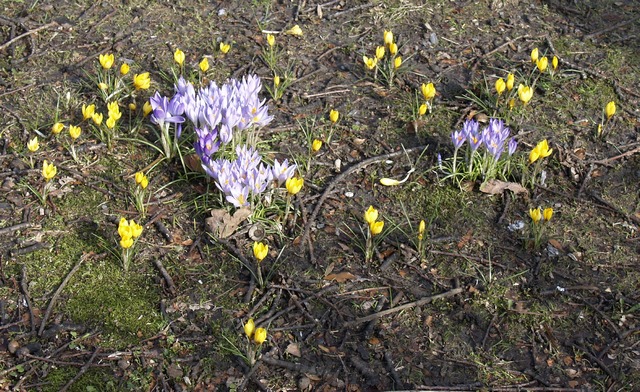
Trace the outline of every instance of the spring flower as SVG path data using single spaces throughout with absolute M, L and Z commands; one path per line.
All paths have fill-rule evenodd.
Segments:
M 133 238 L 137 238 L 142 234 L 143 228 L 143 227 L 132 220 L 131 221 L 130 219 L 129 224 L 131 228 L 131 231 Z
M 550 207 L 544 209 L 542 214 L 544 218 L 545 221 L 550 221 L 553 215 L 553 209 Z
M 231 45 L 229 44 L 227 44 L 223 42 L 220 42 L 219 47 L 220 52 L 221 52 L 224 54 L 228 53 L 229 49 L 230 51 Z
M 64 124 L 60 123 L 61 122 L 57 122 L 53 124 L 51 130 L 54 135 L 56 135 L 60 133 L 64 128 Z
M 418 237 L 417 235 L 418 240 L 422 240 L 425 230 L 426 227 L 425 222 L 424 220 L 421 220 L 419 224 L 418 231 Z
M 135 173 L 135 182 L 143 189 L 145 189 L 148 185 L 148 179 L 146 175 L 142 172 L 141 171 Z
M 149 72 L 145 72 L 141 74 L 135 74 L 133 79 L 133 83 L 136 90 L 145 90 L 150 88 L 151 80 L 149 74 Z
M 296 194 L 301 190 L 304 183 L 304 179 L 302 178 L 290 177 L 292 178 L 287 179 L 285 183 L 285 186 L 287 190 L 290 195 L 294 195 Z
M 515 138 L 511 138 L 508 143 L 508 155 L 510 156 L 514 154 L 517 148 L 517 144 L 518 144 Z
M 128 107 L 130 111 L 135 111 L 137 107 L 137 105 L 136 104 L 132 102 L 133 103 L 129 103 Z
M 368 56 L 363 56 L 363 61 L 367 69 L 371 70 L 375 68 L 377 64 L 377 58 L 374 57 L 370 58 L 366 57 Z
M 106 83 L 100 82 L 102 83 L 98 83 L 98 85 L 99 89 L 103 91 L 107 91 L 108 89 L 108 85 Z
M 385 30 L 383 34 L 383 37 L 385 45 L 390 45 L 393 43 L 394 39 L 392 31 L 389 31 Z
M 539 54 L 539 52 L 538 48 L 534 48 L 531 53 L 530 57 L 532 62 L 535 63 L 537 62 Z
M 123 63 L 120 68 L 120 73 L 123 77 L 124 76 L 128 74 L 130 70 L 130 66 L 126 63 Z
M 534 224 L 537 224 L 542 218 L 542 213 L 540 208 L 535 208 L 537 209 L 531 209 L 529 210 L 529 214 Z
M 265 244 L 261 242 L 254 242 L 253 247 L 253 253 L 255 258 L 260 262 L 267 256 L 268 252 L 268 245 Z
M 300 25 L 295 25 L 290 29 L 285 32 L 286 34 L 291 35 L 298 36 L 302 36 L 303 34 L 302 29 L 298 26 Z
M 382 60 L 380 59 L 384 58 L 385 52 L 385 47 L 383 46 L 378 46 L 376 49 L 376 56 L 377 60 Z
M 508 103 L 508 106 L 510 110 L 514 108 L 516 104 L 515 98 L 511 98 Z
M 379 214 L 377 209 L 376 209 L 372 206 L 370 206 L 367 210 L 364 215 L 364 219 L 368 224 L 372 224 L 373 223 L 377 220 Z
M 538 69 L 541 73 L 545 71 L 547 69 L 548 65 L 548 58 L 545 56 L 536 61 L 536 65 Z
M 114 102 L 109 102 L 107 105 L 108 112 L 108 116 L 113 118 L 116 120 L 120 119 L 122 114 L 120 111 L 119 106 L 117 101 L 112 101 Z
M 255 330 L 255 324 L 253 319 L 251 318 L 244 324 L 243 328 L 245 333 L 248 338 L 250 338 L 252 337 Z
M 105 123 L 106 125 L 109 129 L 113 129 L 115 127 L 116 123 L 117 119 L 116 121 L 113 117 L 108 117 L 108 118 Z
M 78 126 L 69 125 L 69 134 L 73 140 L 77 139 L 80 136 L 81 132 L 81 128 Z
M 531 87 L 520 84 L 518 88 L 518 96 L 521 101 L 526 105 L 531 99 L 533 95 L 533 90 Z
M 332 109 L 329 114 L 329 118 L 332 123 L 336 123 L 338 121 L 339 117 L 339 111 L 335 110 Z
M 506 83 L 506 87 L 508 91 L 511 91 L 513 89 L 515 80 L 515 75 L 511 73 L 509 73 L 507 77 Z
M 209 68 L 209 62 L 207 58 L 203 58 L 201 62 L 199 63 L 199 67 L 202 72 L 206 72 Z
M 267 336 L 267 332 L 265 328 L 258 328 L 255 330 L 254 337 L 254 342 L 257 344 L 261 344 L 266 340 Z
M 278 87 L 280 84 L 280 79 L 279 75 L 275 75 L 273 79 L 274 85 L 276 87 Z
M 145 117 L 149 115 L 153 110 L 153 108 L 150 102 L 148 101 L 146 101 L 143 106 L 143 113 Z
M 128 249 L 132 247 L 134 242 L 133 238 L 131 237 L 121 237 L 120 244 L 123 249 Z
M 433 83 L 424 84 L 424 82 L 421 86 L 421 91 L 424 98 L 427 102 L 428 101 L 435 97 L 436 91 L 434 86 Z
M 552 61 L 552 67 L 554 71 L 557 69 L 558 65 L 558 58 L 555 56 L 553 56 Z
M 275 37 L 271 34 L 267 34 L 267 42 L 270 47 L 273 47 L 275 44 Z
M 538 143 L 531 151 L 529 157 L 529 163 L 533 163 L 540 158 L 543 158 L 548 156 L 552 153 L 553 149 L 549 149 L 548 143 L 546 139 Z
M 372 236 L 379 234 L 382 232 L 384 225 L 384 221 L 375 221 L 377 222 L 370 223 L 369 226 L 370 232 Z
M 42 174 L 46 181 L 48 181 L 52 179 L 57 173 L 57 168 L 53 163 L 49 164 L 46 160 L 43 163 L 43 165 Z
M 426 113 L 427 109 L 428 109 L 427 104 L 423 103 L 418 109 L 418 114 L 422 116 L 423 115 Z
M 505 79 L 499 78 L 495 83 L 495 88 L 498 95 L 500 95 L 504 92 L 506 88 L 506 84 L 504 80 Z
M 615 113 L 616 111 L 616 105 L 614 101 L 610 101 L 606 106 L 605 109 L 605 113 L 608 121 Z
M 82 111 L 84 120 L 91 119 L 95 111 L 95 105 L 93 104 L 88 105 L 83 104 L 82 107 Z
M 395 186 L 401 184 L 402 182 L 398 180 L 389 178 L 382 178 L 381 180 L 380 178 L 380 183 L 385 186 Z
M 403 57 L 399 56 L 394 59 L 394 68 L 397 69 L 401 66 L 402 62 L 402 58 Z
M 39 148 L 39 145 L 38 138 L 36 135 L 34 138 L 28 141 L 27 146 L 28 150 L 32 152 L 36 152 Z
M 103 69 L 107 70 L 111 68 L 113 66 L 114 60 L 114 55 L 112 54 L 100 54 L 99 57 L 99 61 Z
M 177 47 L 174 53 L 174 60 L 179 66 L 183 66 L 183 65 L 185 58 L 185 54 L 178 48 Z
M 312 143 L 312 151 L 316 152 L 319 151 L 322 146 L 323 142 L 322 141 L 318 139 L 314 139 Z
M 398 50 L 398 48 L 396 43 L 393 43 L 389 44 L 389 51 L 392 56 L 395 56 Z

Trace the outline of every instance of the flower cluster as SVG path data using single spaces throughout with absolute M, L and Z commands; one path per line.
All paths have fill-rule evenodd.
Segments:
M 238 207 L 249 206 L 252 198 L 263 192 L 273 183 L 279 186 L 286 182 L 295 174 L 296 165 L 290 165 L 286 159 L 281 163 L 275 159 L 273 166 L 267 165 L 263 162 L 258 151 L 245 145 L 236 147 L 237 158 L 233 161 L 222 158 L 215 160 L 206 155 L 199 153 L 202 160 L 202 166 L 207 174 L 215 179 L 216 185 L 224 194 L 227 201 Z
M 372 206 L 368 206 L 370 207 L 365 211 L 364 216 L 364 220 L 368 226 L 368 230 L 366 235 L 365 252 L 365 261 L 369 263 L 372 259 L 374 253 L 375 245 L 376 245 L 373 240 L 373 237 L 381 233 L 384 227 L 384 221 L 378 221 L 379 211 Z
M 457 155 L 460 148 L 467 142 L 468 147 L 466 153 L 466 167 L 461 173 L 470 176 L 473 180 L 480 174 L 486 179 L 494 178 L 498 174 L 497 165 L 506 150 L 509 157 L 513 155 L 517 148 L 517 142 L 514 138 L 510 138 L 510 130 L 501 119 L 490 119 L 488 126 L 481 130 L 478 122 L 474 120 L 466 120 L 462 129 L 452 132 L 451 137 L 454 148 L 454 153 L 451 174 L 454 175 L 458 174 L 457 161 Z M 484 152 L 480 148 L 484 146 Z M 503 176 L 505 172 L 503 169 Z
M 377 74 L 379 70 L 389 86 L 392 86 L 395 73 L 400 67 L 402 64 L 402 57 L 398 55 L 398 45 L 394 41 L 394 37 L 392 31 L 385 30 L 383 34 L 383 39 L 384 45 L 376 47 L 375 55 L 370 58 L 363 54 L 363 62 L 367 70 L 374 70 L 374 79 L 377 79 Z M 385 64 L 381 62 L 385 57 L 387 49 L 389 52 L 388 60 Z
M 535 249 L 539 248 L 543 238 L 544 232 L 546 229 L 546 224 L 550 221 L 552 217 L 554 212 L 551 207 L 545 208 L 543 211 L 539 206 L 538 208 L 529 210 L 529 214 L 531 221 L 530 229 L 532 236 L 533 246 Z M 540 224 L 544 221 L 545 225 Z
M 143 227 L 132 220 L 127 221 L 125 218 L 121 218 L 118 227 L 118 233 L 120 237 L 119 243 L 122 248 L 122 255 L 123 267 L 125 271 L 128 271 L 131 259 L 133 256 L 133 246 L 142 233 Z

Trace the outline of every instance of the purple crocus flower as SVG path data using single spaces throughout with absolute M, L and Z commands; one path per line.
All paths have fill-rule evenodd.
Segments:
M 166 123 L 172 123 L 179 124 L 184 122 L 186 120 L 181 116 L 184 112 L 184 107 L 178 99 L 173 99 L 170 101 L 166 96 L 162 96 L 157 91 L 150 99 L 150 103 L 152 107 L 151 121 L 156 124 L 160 125 L 161 127 Z
M 273 179 L 277 181 L 278 187 L 285 183 L 287 179 L 292 178 L 294 174 L 296 169 L 296 165 L 289 165 L 287 158 L 281 164 L 276 158 L 272 167 Z
M 220 140 L 217 140 L 217 130 L 210 131 L 206 126 L 202 129 L 196 128 L 195 131 L 198 136 L 198 140 L 194 144 L 194 148 L 196 153 L 201 159 L 204 157 L 209 157 L 219 149 L 220 145 Z
M 465 136 L 463 132 L 464 131 L 454 131 L 451 135 L 452 142 L 454 146 L 454 149 L 457 150 L 464 144 L 465 140 Z
M 517 144 L 518 144 L 515 138 L 511 138 L 508 143 L 508 155 L 510 156 L 514 154 L 517 148 Z
M 479 125 L 477 121 L 473 120 L 467 120 L 463 125 L 463 132 L 466 136 L 472 149 L 472 153 L 476 151 L 482 143 L 482 138 L 479 131 Z
M 226 196 L 226 200 L 231 203 L 236 207 L 240 208 L 241 207 L 248 206 L 249 204 L 248 198 L 249 194 L 249 188 L 236 183 L 231 186 L 229 194 Z

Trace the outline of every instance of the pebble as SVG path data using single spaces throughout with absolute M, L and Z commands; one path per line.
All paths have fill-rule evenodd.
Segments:
M 19 343 L 15 340 L 11 340 L 8 344 L 8 350 L 11 354 L 15 354 L 16 352 L 20 347 Z
M 429 40 L 432 45 L 437 45 L 439 41 L 435 32 L 432 32 L 429 37 Z

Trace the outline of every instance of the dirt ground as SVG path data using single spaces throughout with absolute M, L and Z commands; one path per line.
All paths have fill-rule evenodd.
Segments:
M 211 390 L 336 391 L 420 390 L 431 391 L 640 391 L 640 3 L 630 0 L 576 1 L 462 0 L 290 1 L 29 1 L 0 1 L 0 389 L 32 391 L 205 391 Z M 294 160 L 306 184 L 292 200 L 289 219 L 283 217 L 284 203 L 253 209 L 251 217 L 235 223 L 230 237 L 210 232 L 211 210 L 234 211 L 193 156 L 194 130 L 185 126 L 182 159 L 162 159 L 155 125 L 142 115 L 142 106 L 156 91 L 172 97 L 177 73 L 196 83 L 259 75 L 264 86 L 260 94 L 275 119 L 259 133 L 264 160 Z M 491 117 L 503 118 L 518 144 L 513 160 L 521 163 L 504 178 L 510 189 L 488 190 L 482 178 L 451 180 L 441 168 L 455 156 L 450 134 L 472 118 L 485 127 Z M 83 118 L 82 104 L 106 108 L 98 83 L 99 55 L 113 53 L 116 67 L 131 65 L 130 75 L 150 72 L 151 87 L 124 96 L 117 102 L 124 113 L 117 136 L 109 147 Z M 373 57 L 385 30 L 392 31 L 403 61 L 394 78 L 365 69 L 362 56 Z M 119 259 L 117 228 L 121 216 L 144 225 L 131 268 L 125 272 Z M 532 101 L 510 109 L 496 94 L 494 82 L 515 73 L 516 85 L 536 80 Z M 364 213 L 372 204 L 385 224 L 370 261 L 366 261 Z M 139 213 L 131 196 L 134 174 L 142 169 L 149 177 L 147 213 Z M 554 209 L 539 245 L 532 242 L 530 209 Z M 254 241 L 268 243 L 270 251 L 261 265 L 266 284 L 257 283 L 252 248 Z M 530 60 L 532 49 L 559 60 L 556 72 L 540 74 Z M 39 201 L 44 159 L 58 166 L 48 199 Z M 251 318 L 269 333 L 262 346 L 247 340 L 242 326 Z M 433 83 L 437 92 L 426 115 L 418 115 L 422 84 Z M 546 138 L 553 153 L 535 164 L 528 164 L 530 150 Z M 84 127 L 79 139 L 51 133 L 57 121 Z M 266 60 L 267 34 L 275 36 L 276 64 Z M 186 54 L 182 69 L 173 59 L 177 48 Z M 395 186 L 382 186 L 380 178 L 406 179 Z M 40 149 L 30 153 L 26 144 L 38 135 Z M 545 178 L 526 182 L 534 165 Z M 617 111 L 608 120 L 604 109 L 612 100 Z M 310 147 L 314 138 L 325 142 L 316 153 Z M 328 119 L 331 109 L 341 113 L 337 124 Z M 211 68 L 203 73 L 198 66 L 205 56 Z M 422 240 L 417 239 L 420 220 L 426 222 Z M 277 100 L 268 89 L 283 91 Z M 225 54 L 220 43 L 232 45 Z M 303 35 L 290 31 L 297 24 Z

